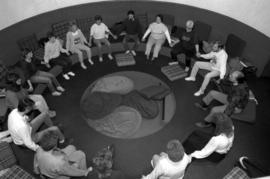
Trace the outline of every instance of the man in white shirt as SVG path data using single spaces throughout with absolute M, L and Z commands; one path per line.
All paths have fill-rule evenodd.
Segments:
M 205 75 L 204 80 L 199 90 L 193 95 L 198 96 L 199 96 L 205 93 L 204 92 L 212 77 L 213 78 L 219 76 L 221 80 L 222 79 L 223 79 L 226 73 L 226 67 L 228 56 L 223 46 L 220 42 L 215 42 L 213 46 L 213 51 L 207 54 L 202 54 L 198 53 L 196 57 L 207 59 L 212 59 L 210 60 L 212 61 L 208 62 L 197 61 L 194 65 L 192 69 L 191 73 L 189 77 L 185 78 L 186 81 L 195 81 L 195 78 L 197 74 L 198 70 L 202 69 L 210 71 Z
M 154 155 L 152 161 L 151 159 L 151 164 L 154 168 L 152 172 L 146 176 L 143 176 L 142 179 L 182 179 L 184 176 L 185 170 L 187 166 L 191 161 L 191 158 L 184 151 L 184 149 L 181 143 L 177 140 L 172 140 L 168 142 L 167 147 L 167 153 L 162 152 L 160 155 Z
M 30 118 L 26 115 L 33 110 L 34 106 L 34 101 L 28 98 L 19 101 L 18 107 L 12 110 L 8 117 L 8 130 L 12 138 L 14 143 L 17 145 L 23 145 L 34 151 L 36 151 L 39 146 L 35 143 L 38 143 L 43 135 L 47 132 L 50 131 L 55 131 L 59 138 L 60 143 L 64 143 L 64 136 L 61 132 L 58 127 L 54 126 L 50 118 L 49 117 L 48 113 L 45 112 L 40 114 L 36 117 L 30 122 L 29 123 Z M 44 123 L 49 127 L 43 131 L 37 132 L 38 128 Z
M 104 44 L 108 47 L 108 57 L 111 61 L 113 59 L 112 54 L 111 45 L 109 41 L 108 40 L 108 35 L 110 35 L 115 39 L 117 39 L 117 35 L 116 37 L 102 21 L 102 17 L 100 15 L 96 15 L 95 18 L 96 23 L 91 26 L 90 33 L 90 37 L 89 41 L 90 47 L 92 44 L 92 38 L 95 44 L 96 44 L 98 48 L 99 60 L 101 63 L 103 60 L 102 53 L 101 49 L 103 43 Z

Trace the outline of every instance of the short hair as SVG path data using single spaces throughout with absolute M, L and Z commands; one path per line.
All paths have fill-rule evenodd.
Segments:
M 29 107 L 33 107 L 34 103 L 35 104 L 33 100 L 29 98 L 24 98 L 26 99 L 19 100 L 19 102 L 18 107 L 17 107 L 19 112 L 23 112 Z
M 224 49 L 225 45 L 224 47 L 224 43 L 220 42 L 222 41 L 216 40 L 218 41 L 214 41 L 213 44 L 217 44 L 218 46 L 218 48 Z
M 238 74 L 237 75 L 236 79 L 239 84 L 243 84 L 246 80 L 244 73 L 240 71 L 236 71 L 234 72 Z
M 102 17 L 100 15 L 96 15 L 94 18 L 95 21 L 99 21 L 98 20 L 102 21 Z
M 54 33 L 50 31 L 50 32 L 47 33 L 47 38 L 49 39 L 53 37 L 56 37 Z
M 157 18 L 158 16 L 161 20 L 161 22 L 163 22 L 164 16 L 161 14 L 157 14 L 156 17 Z
M 187 20 L 186 25 L 187 26 L 191 26 L 192 29 L 194 26 L 194 22 L 191 20 Z
M 45 133 L 42 137 L 39 143 L 40 147 L 45 151 L 49 151 L 55 148 L 56 147 L 57 147 L 58 142 L 59 138 L 55 131 L 49 131 Z
M 216 126 L 215 133 L 215 135 L 225 134 L 228 137 L 232 136 L 234 133 L 234 128 L 233 123 L 231 119 L 227 114 L 223 113 L 214 113 L 216 114 L 212 115 L 211 120 Z
M 135 12 L 133 10 L 129 10 L 127 13 L 127 15 L 135 15 Z
M 184 149 L 182 145 L 179 141 L 180 140 L 172 139 L 174 140 L 170 140 L 167 144 L 167 153 L 169 157 L 170 160 L 174 162 L 178 162 L 178 161 L 182 160 L 183 157 L 185 152 L 184 153 Z
M 6 76 L 6 83 L 9 84 L 15 84 L 16 82 L 20 77 L 18 74 L 13 72 L 14 73 L 8 73 Z

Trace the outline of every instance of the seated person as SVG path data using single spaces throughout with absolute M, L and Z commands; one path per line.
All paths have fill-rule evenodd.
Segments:
M 191 145 L 194 149 L 192 153 L 190 155 L 192 158 L 201 159 L 209 157 L 211 155 L 213 161 L 219 161 L 223 159 L 226 153 L 228 153 L 232 146 L 234 138 L 234 127 L 232 121 L 226 114 L 222 113 L 215 113 L 215 114 L 211 116 L 211 118 L 209 122 L 213 123 L 215 125 L 215 129 L 214 133 L 207 133 L 203 131 L 197 129 L 194 133 L 193 131 L 193 136 L 197 136 L 196 139 L 191 137 L 187 139 L 187 145 L 185 145 L 186 149 L 188 148 L 188 145 Z
M 92 38 L 94 42 L 97 45 L 98 49 L 99 61 L 101 62 L 103 61 L 102 52 L 102 44 L 104 43 L 108 48 L 108 57 L 111 61 L 113 59 L 111 47 L 111 45 L 108 39 L 108 35 L 110 35 L 115 39 L 117 39 L 117 35 L 116 37 L 102 21 L 102 17 L 100 15 L 96 15 L 94 19 L 95 19 L 95 23 L 91 26 L 90 31 L 90 36 L 89 41 L 90 47 L 92 44 Z
M 139 43 L 140 45 L 139 35 L 141 32 L 141 26 L 139 21 L 135 16 L 135 14 L 133 10 L 129 10 L 127 14 L 128 17 L 123 21 L 123 31 L 126 33 L 124 38 L 123 41 L 124 47 L 126 51 L 125 53 L 128 54 L 128 53 L 132 53 L 133 56 L 136 56 L 136 52 L 135 51 L 137 50 Z M 130 40 L 134 41 L 134 45 L 130 50 L 128 43 Z
M 48 114 L 49 113 L 41 113 L 33 119 L 31 120 L 28 115 L 33 109 L 34 107 L 34 101 L 28 98 L 23 99 L 25 100 L 20 100 L 17 108 L 13 109 L 9 115 L 8 116 L 8 131 L 9 131 L 14 143 L 17 145 L 23 145 L 32 150 L 35 151 L 37 150 L 39 146 L 35 143 L 37 143 L 41 140 L 42 136 L 50 131 L 55 131 L 59 139 L 60 143 L 63 143 L 65 140 L 64 136 L 58 127 L 54 126 Z M 37 131 L 44 122 L 47 126 L 50 126 L 48 128 L 39 132 Z
M 34 107 L 41 112 L 48 113 L 51 118 L 56 116 L 56 112 L 52 110 L 50 110 L 45 100 L 42 95 L 36 94 L 29 94 L 27 90 L 22 86 L 22 81 L 18 74 L 14 73 L 8 73 L 6 79 L 6 97 L 7 103 L 9 108 L 13 109 L 18 107 L 18 105 L 19 101 L 25 99 L 25 98 L 29 98 L 35 102 L 35 103 Z
M 178 140 L 172 140 L 168 142 L 167 147 L 167 153 L 162 152 L 160 155 L 154 155 L 152 161 L 151 159 L 151 164 L 154 169 L 151 173 L 146 176 L 143 176 L 142 179 L 148 179 L 169 178 L 173 178 L 182 179 L 184 176 L 185 170 L 188 165 L 191 161 L 191 157 L 186 154 L 182 145 Z
M 154 49 L 152 58 L 151 59 L 152 61 L 157 58 L 162 46 L 165 42 L 166 38 L 167 39 L 170 46 L 172 44 L 170 35 L 169 31 L 167 27 L 163 22 L 163 16 L 160 14 L 159 13 L 156 17 L 156 21 L 150 24 L 147 30 L 143 36 L 142 39 L 143 43 L 144 42 L 147 36 L 150 34 L 150 38 L 149 36 L 146 46 L 145 54 L 148 60 L 150 56 L 151 50 L 154 44 Z
M 37 174 L 41 174 L 47 177 L 51 178 L 68 179 L 71 177 L 75 177 L 86 176 L 92 171 L 92 167 L 87 168 L 86 157 L 85 153 L 81 151 L 76 149 L 73 145 L 69 145 L 63 149 L 58 149 L 57 144 L 59 139 L 56 133 L 51 131 L 42 136 L 40 143 L 40 147 L 38 148 L 34 157 L 34 172 Z
M 60 96 L 65 90 L 59 83 L 55 76 L 49 72 L 41 71 L 37 68 L 36 62 L 33 58 L 33 54 L 31 50 L 27 49 L 24 49 L 23 53 L 23 57 L 24 59 L 19 63 L 22 70 L 24 74 L 26 80 L 29 87 L 29 91 L 33 91 L 33 87 L 32 83 L 44 83 L 47 85 L 51 92 L 53 96 Z
M 206 88 L 210 81 L 210 79 L 219 76 L 221 80 L 222 79 L 223 79 L 226 73 L 226 68 L 228 56 L 225 50 L 224 51 L 224 46 L 219 43 L 221 42 L 215 42 L 213 46 L 213 51 L 207 54 L 203 54 L 197 53 L 197 57 L 201 58 L 210 59 L 212 60 L 209 62 L 205 62 L 199 61 L 195 62 L 195 63 L 192 69 L 190 76 L 185 78 L 186 81 L 195 81 L 195 78 L 197 74 L 198 70 L 202 69 L 210 71 L 205 75 L 204 80 L 199 90 L 193 95 L 198 96 L 203 95 Z
M 49 41 L 45 44 L 45 49 L 44 60 L 47 67 L 58 65 L 63 67 L 63 77 L 67 80 L 71 79 L 70 78 L 69 75 L 71 76 L 75 76 L 75 74 L 71 71 L 72 63 L 71 59 L 68 57 L 69 53 L 66 49 L 62 48 L 62 45 L 58 38 L 57 40 L 56 37 L 52 32 L 48 33 L 48 37 Z
M 249 98 L 249 89 L 246 83 L 245 82 L 245 77 L 243 73 L 239 71 L 236 71 L 231 74 L 230 73 L 229 80 L 230 80 L 232 84 L 228 94 L 224 94 L 224 93 L 218 91 L 212 90 L 204 97 L 200 103 L 195 103 L 196 106 L 204 110 L 207 110 L 210 104 L 213 100 L 217 100 L 224 105 L 213 107 L 207 117 L 204 119 L 205 123 L 197 123 L 195 124 L 199 127 L 209 126 L 208 122 L 210 121 L 211 117 L 214 113 L 223 113 L 223 112 L 229 116 L 230 116 L 234 113 L 240 113 L 246 106 L 248 102 Z
M 191 58 L 195 53 L 195 51 L 197 55 L 199 52 L 199 46 L 197 36 L 194 30 L 193 29 L 194 23 L 192 20 L 188 20 L 186 23 L 186 27 L 185 31 L 182 32 L 177 39 L 174 44 L 171 51 L 171 58 L 176 61 L 177 59 L 177 55 L 183 53 L 186 55 L 185 61 L 186 59 L 185 66 L 186 64 L 185 70 L 186 72 L 190 70 L 189 69 L 191 64 Z
M 86 38 L 85 37 L 81 31 L 77 26 L 75 23 L 71 23 L 69 29 L 69 31 L 66 36 L 66 48 L 67 50 L 77 54 L 78 55 L 80 64 L 83 69 L 87 69 L 87 68 L 84 63 L 83 55 L 82 51 L 85 51 L 87 54 L 88 60 L 91 65 L 93 65 L 94 64 L 91 58 L 91 48 L 88 46 L 90 46 L 87 42 Z

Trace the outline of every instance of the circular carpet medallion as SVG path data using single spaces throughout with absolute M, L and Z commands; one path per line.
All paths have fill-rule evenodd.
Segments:
M 156 77 L 146 73 L 134 71 L 122 71 L 110 74 L 100 78 L 93 82 L 85 91 L 81 98 L 80 106 L 82 111 L 82 115 L 90 127 L 107 136 L 117 138 L 137 138 L 146 136 L 155 133 L 161 129 L 171 120 L 174 115 L 176 107 L 176 103 L 174 95 L 169 89 L 168 85 Z M 165 89 L 165 94 L 158 91 Z M 158 93 L 158 95 L 150 96 L 154 93 Z M 160 95 L 166 96 L 160 98 Z

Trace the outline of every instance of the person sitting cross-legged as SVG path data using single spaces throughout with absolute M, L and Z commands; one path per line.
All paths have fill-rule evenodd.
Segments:
M 59 138 L 60 143 L 64 143 L 65 139 L 64 135 L 62 133 L 59 129 L 58 127 L 54 126 L 47 112 L 41 113 L 33 119 L 31 120 L 28 115 L 32 110 L 33 110 L 35 102 L 28 98 L 24 99 L 19 101 L 18 107 L 12 110 L 10 114 L 8 116 L 8 130 L 13 140 L 16 145 L 22 145 L 34 151 L 36 151 L 39 147 L 37 144 L 41 139 L 43 135 L 50 131 L 55 131 L 55 132 Z M 48 127 L 48 128 L 38 132 L 38 130 L 43 123 L 45 123 Z
M 68 55 L 70 55 L 68 51 L 62 47 L 62 45 L 59 39 L 57 39 L 55 35 L 51 32 L 49 32 L 47 36 L 48 36 L 49 41 L 45 44 L 45 50 L 44 59 L 46 66 L 50 68 L 52 66 L 58 65 L 62 67 L 63 69 L 63 77 L 67 80 L 71 79 L 70 78 L 69 76 L 75 76 L 75 73 L 71 71 L 72 66 L 72 62 Z
M 173 178 L 182 179 L 184 176 L 185 170 L 188 165 L 191 161 L 191 157 L 186 154 L 182 145 L 179 141 L 174 139 L 175 140 L 170 140 L 167 145 L 167 153 L 162 152 L 160 155 L 154 155 L 152 161 L 151 159 L 151 164 L 153 168 L 154 168 L 152 172 L 146 176 L 143 176 L 142 179 L 148 179 L 169 178 Z
M 225 50 L 224 51 L 224 46 L 219 42 L 218 41 L 214 43 L 213 47 L 213 51 L 207 54 L 203 54 L 197 53 L 197 57 L 201 58 L 210 59 L 212 60 L 209 62 L 205 62 L 199 61 L 195 62 L 195 63 L 192 69 L 190 76 L 185 78 L 186 81 L 195 81 L 195 78 L 197 74 L 198 70 L 202 69 L 210 71 L 204 77 L 203 83 L 202 84 L 199 90 L 193 95 L 198 96 L 199 96 L 205 93 L 204 92 L 211 79 L 215 77 L 220 77 L 220 79 L 223 79 L 226 73 L 226 68 L 228 56 Z
M 203 98 L 201 102 L 197 103 L 194 105 L 204 110 L 208 109 L 210 103 L 214 100 L 216 100 L 223 104 L 224 105 L 213 107 L 210 112 L 204 119 L 205 122 L 195 123 L 199 127 L 209 126 L 208 122 L 210 121 L 212 115 L 215 113 L 223 112 L 229 116 L 230 116 L 234 113 L 239 113 L 243 111 L 247 104 L 249 99 L 249 89 L 246 83 L 245 82 L 245 77 L 243 73 L 239 71 L 236 71 L 229 75 L 229 79 L 231 83 L 231 88 L 228 93 L 229 94 L 225 94 L 223 93 L 218 91 L 212 90 Z
M 68 179 L 71 177 L 75 177 L 86 176 L 92 171 L 92 167 L 87 168 L 86 160 L 86 156 L 84 152 L 76 149 L 74 145 L 69 145 L 63 149 L 59 149 L 57 145 L 59 139 L 57 135 L 53 130 L 43 135 L 40 141 L 40 147 L 38 148 L 34 157 L 34 172 L 53 179 Z
M 96 15 L 94 19 L 95 19 L 96 22 L 91 26 L 90 33 L 89 43 L 91 47 L 92 42 L 92 38 L 94 42 L 97 46 L 98 48 L 99 61 L 101 62 L 103 61 L 102 52 L 102 44 L 104 43 L 108 48 L 108 57 L 111 61 L 113 59 L 111 47 L 111 45 L 108 39 L 108 35 L 110 35 L 115 39 L 117 39 L 117 36 L 113 34 L 112 33 L 106 25 L 102 22 L 102 18 L 100 15 Z
M 185 150 L 189 152 L 191 152 L 190 157 L 198 159 L 208 158 L 206 159 L 210 161 L 216 163 L 221 161 L 230 150 L 233 144 L 234 138 L 234 127 L 231 119 L 226 114 L 222 113 L 215 113 L 215 114 L 211 116 L 211 118 L 209 122 L 213 123 L 216 127 L 211 132 L 207 132 L 201 129 L 197 130 L 194 131 L 187 139 L 184 143 Z

